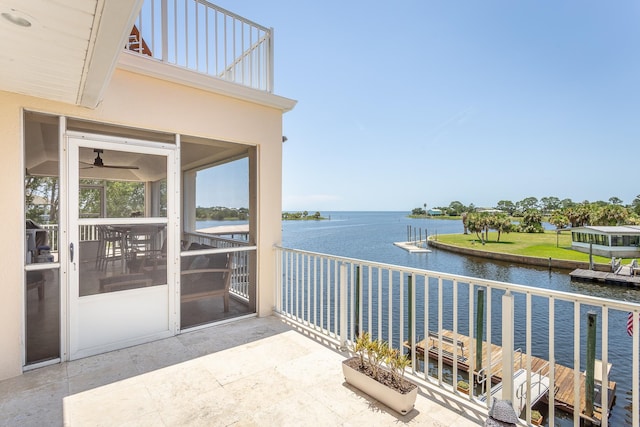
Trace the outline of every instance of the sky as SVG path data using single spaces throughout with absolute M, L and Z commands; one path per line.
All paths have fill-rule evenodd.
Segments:
M 367 1 L 219 0 L 214 3 L 275 31 L 275 94 L 299 101 L 294 109 L 283 116 L 283 132 L 289 140 L 283 145 L 283 211 L 373 210 L 408 211 L 416 207 L 448 206 L 452 200 L 489 208 L 501 200 L 519 201 L 528 197 L 598 201 L 618 197 L 627 205 L 639 194 L 640 128 L 640 2 L 628 0 L 604 1 L 423 0 L 390 2 Z

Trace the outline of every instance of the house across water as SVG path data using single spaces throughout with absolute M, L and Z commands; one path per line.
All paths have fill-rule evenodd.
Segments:
M 612 257 L 631 258 L 640 257 L 640 226 L 630 225 L 623 225 L 621 226 L 587 226 L 572 229 L 572 249 L 586 253 L 590 252 L 596 255 L 607 257 Z

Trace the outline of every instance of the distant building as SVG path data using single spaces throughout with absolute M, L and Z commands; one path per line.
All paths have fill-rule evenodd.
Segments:
M 443 215 L 443 211 L 440 209 L 435 208 L 433 209 L 429 209 L 426 213 L 430 216 L 441 216 Z
M 628 225 L 620 226 L 589 226 L 574 228 L 572 230 L 572 249 L 585 253 L 589 253 L 591 247 L 592 253 L 598 256 L 631 258 L 640 256 L 640 226 Z
M 494 214 L 503 213 L 503 211 L 498 209 L 488 208 L 476 208 L 476 212 L 481 213 L 489 213 Z

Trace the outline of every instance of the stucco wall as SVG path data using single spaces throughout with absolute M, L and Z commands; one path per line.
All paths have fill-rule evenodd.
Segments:
M 0 320 L 3 326 L 0 335 L 0 379 L 18 375 L 22 372 L 23 291 L 22 286 L 23 262 L 20 248 L 24 241 L 23 194 L 23 152 L 21 123 L 22 109 L 140 128 L 190 135 L 258 146 L 258 180 L 259 184 L 258 207 L 258 282 L 259 290 L 258 313 L 262 316 L 270 314 L 273 306 L 274 267 L 273 245 L 281 243 L 281 207 L 282 111 L 121 70 L 116 70 L 102 102 L 95 110 L 0 91 L 0 128 L 2 132 L 0 164 L 2 171 L 2 187 L 0 191 L 0 222 L 2 226 L 4 244 L 0 245 L 0 257 L 2 261 L 3 279 L 0 283 Z

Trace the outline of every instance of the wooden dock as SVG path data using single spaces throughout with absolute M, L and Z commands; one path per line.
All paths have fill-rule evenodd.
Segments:
M 431 251 L 426 247 L 426 243 L 425 239 L 420 241 L 396 242 L 393 243 L 394 245 L 411 253 L 430 253 Z
M 611 272 L 607 272 L 582 269 L 575 269 L 570 274 L 572 279 L 588 281 L 594 281 L 604 283 L 623 285 L 640 286 L 640 275 L 624 274 L 618 274 Z
M 574 369 L 555 363 L 554 399 L 556 408 L 565 412 L 574 413 Z M 457 351 L 458 361 L 457 366 L 458 370 L 469 373 L 471 361 L 469 360 L 472 347 L 475 351 L 475 339 L 459 334 L 457 335 L 458 347 Z M 438 360 L 438 345 L 437 334 L 431 333 L 429 337 L 416 343 L 416 352 L 418 357 L 423 357 L 427 348 L 429 357 Z M 492 383 L 496 384 L 502 381 L 502 347 L 491 343 Z M 443 363 L 453 366 L 453 332 L 448 330 L 442 330 L 442 337 Z M 548 372 L 548 361 L 532 356 L 531 361 L 532 374 L 541 370 L 545 376 Z M 523 353 L 514 353 L 514 372 L 520 368 L 526 368 L 528 355 Z M 586 377 L 582 373 L 580 377 L 580 403 L 581 413 L 585 411 L 585 387 Z M 609 381 L 608 401 L 611 409 L 615 398 L 616 382 Z M 485 341 L 482 347 L 482 366 L 487 367 L 489 363 L 488 359 L 489 347 Z M 593 422 L 598 425 L 601 419 L 601 410 L 595 405 Z M 478 371 L 474 369 L 473 376 L 475 381 L 478 377 Z

